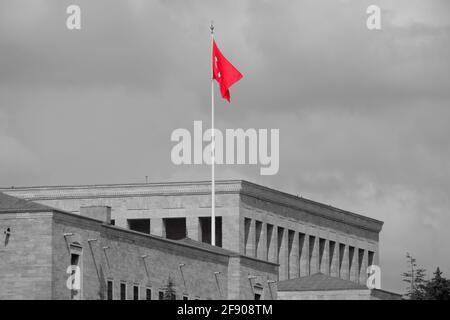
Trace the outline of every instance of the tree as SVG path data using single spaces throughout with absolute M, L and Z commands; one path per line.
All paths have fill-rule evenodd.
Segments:
M 442 277 L 442 273 L 438 266 L 434 274 L 434 278 L 427 282 L 424 288 L 425 292 L 425 299 L 430 300 L 450 300 L 450 280 L 446 279 L 447 278 Z
M 176 300 L 176 292 L 173 281 L 172 280 L 170 276 L 169 276 L 167 281 L 167 285 L 164 287 L 164 291 L 163 299 L 166 300 Z
M 425 278 L 426 270 L 422 268 L 418 268 L 416 261 L 416 259 L 412 257 L 408 252 L 406 256 L 410 270 L 402 274 L 403 281 L 409 284 L 408 291 L 405 296 L 412 300 L 422 300 L 426 299 L 426 294 L 425 290 L 426 284 Z

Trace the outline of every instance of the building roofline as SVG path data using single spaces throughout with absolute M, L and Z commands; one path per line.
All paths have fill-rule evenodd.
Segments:
M 143 183 L 103 184 L 81 185 L 40 186 L 5 188 L 0 188 L 0 192 L 14 194 L 18 193 L 23 197 L 30 200 L 48 200 L 57 198 L 64 199 L 69 199 L 99 197 L 134 196 L 159 195 L 194 194 L 209 194 L 211 181 L 186 181 L 184 182 L 165 182 Z M 216 194 L 236 193 L 276 203 L 315 214 L 334 221 L 340 221 L 360 227 L 375 232 L 380 232 L 384 222 L 366 216 L 348 211 L 312 200 L 267 187 L 244 180 L 218 180 L 216 183 Z M 128 190 L 126 193 L 113 190 L 126 187 L 130 188 L 134 187 L 139 190 Z M 99 192 L 83 193 L 83 190 L 91 190 L 94 189 L 103 189 L 105 192 Z M 78 194 L 63 191 L 68 191 L 79 190 Z M 345 217 L 352 219 L 352 221 L 346 221 Z M 41 190 L 41 195 L 35 192 Z

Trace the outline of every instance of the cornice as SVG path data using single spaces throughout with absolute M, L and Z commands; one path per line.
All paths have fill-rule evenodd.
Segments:
M 177 182 L 138 184 L 114 184 L 92 185 L 64 186 L 45 186 L 10 188 L 2 188 L 0 191 L 10 195 L 29 200 L 37 201 L 42 200 L 77 199 L 102 198 L 131 197 L 189 195 L 208 195 L 211 191 L 211 186 L 210 181 L 200 181 L 196 182 Z M 380 232 L 383 224 L 381 221 L 304 198 L 296 196 L 256 184 L 243 180 L 226 180 L 222 181 L 216 181 L 216 194 L 239 194 L 306 212 L 327 219 L 353 225 L 368 230 L 375 232 Z

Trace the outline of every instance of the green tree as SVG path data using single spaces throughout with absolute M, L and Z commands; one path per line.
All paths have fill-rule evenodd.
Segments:
M 425 292 L 425 299 L 430 300 L 450 300 L 450 280 L 446 279 L 447 278 L 442 277 L 442 273 L 438 266 L 435 272 L 434 271 L 434 276 L 431 280 L 427 282 L 424 288 Z
M 422 300 L 426 299 L 426 293 L 425 288 L 427 283 L 425 279 L 426 270 L 417 266 L 416 259 L 412 257 L 408 252 L 406 256 L 408 264 L 409 270 L 402 274 L 403 280 L 404 282 L 408 283 L 408 290 L 405 296 L 412 300 Z

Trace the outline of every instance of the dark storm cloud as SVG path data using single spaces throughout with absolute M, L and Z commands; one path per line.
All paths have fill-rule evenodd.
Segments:
M 119 1 L 2 0 L 0 4 L 0 178 L 2 186 L 143 181 L 146 174 L 153 181 L 209 179 L 209 168 L 205 166 L 177 167 L 170 163 L 170 133 L 179 126 L 191 129 L 193 120 L 202 120 L 209 125 L 210 56 L 209 21 L 214 18 L 218 43 L 223 53 L 244 73 L 244 79 L 231 89 L 232 104 L 217 101 L 216 118 L 218 128 L 280 128 L 280 173 L 272 177 L 260 177 L 258 168 L 250 166 L 224 166 L 217 169 L 218 178 L 244 178 L 386 221 L 381 241 L 383 276 L 388 289 L 401 289 L 399 275 L 403 270 L 403 254 L 410 250 L 427 269 L 439 265 L 450 273 L 448 253 L 439 243 L 448 243 L 450 174 L 448 138 L 450 134 L 450 50 L 449 1 L 371 1 L 147 1 L 141 0 Z M 70 4 L 79 4 L 82 10 L 82 31 L 70 31 L 65 28 L 65 9 Z M 370 32 L 365 25 L 368 4 L 379 4 L 382 9 L 382 30 Z

